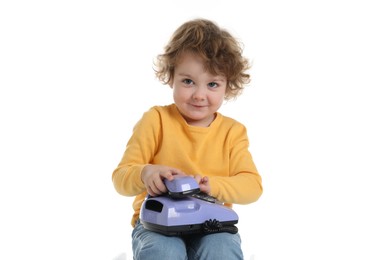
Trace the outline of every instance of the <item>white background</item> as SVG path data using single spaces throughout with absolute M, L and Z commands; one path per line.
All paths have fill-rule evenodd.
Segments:
M 390 10 L 385 1 L 302 1 L 85 1 L 1 1 L 0 6 L 0 194 L 1 208 L 0 219 L 0 259 L 112 259 L 123 253 L 130 257 L 130 224 L 132 199 L 115 193 L 110 176 L 119 162 L 134 124 L 150 106 L 171 104 L 171 90 L 154 79 L 152 60 L 160 53 L 175 29 L 185 21 L 200 17 L 211 19 L 228 30 L 245 44 L 244 54 L 252 61 L 252 83 L 237 100 L 224 104 L 221 112 L 242 122 L 247 126 L 251 144 L 250 148 L 263 178 L 264 194 L 256 204 L 235 207 L 240 216 L 239 227 L 246 259 L 390 259 L 389 167 L 390 151 L 389 101 L 390 73 Z

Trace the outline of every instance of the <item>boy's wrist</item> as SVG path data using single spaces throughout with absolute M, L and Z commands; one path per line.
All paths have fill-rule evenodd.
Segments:
M 140 178 L 142 183 L 145 183 L 144 179 L 145 175 L 147 172 L 150 165 L 151 164 L 148 164 L 144 165 L 142 169 L 140 174 Z

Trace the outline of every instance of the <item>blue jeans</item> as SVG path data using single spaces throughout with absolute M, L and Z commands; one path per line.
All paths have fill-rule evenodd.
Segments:
M 209 260 L 243 260 L 243 253 L 241 247 L 241 240 L 239 234 L 221 233 L 217 233 L 204 235 L 178 236 L 167 236 L 145 229 L 141 223 L 138 220 L 132 234 L 132 238 L 133 260 L 140 260 Z

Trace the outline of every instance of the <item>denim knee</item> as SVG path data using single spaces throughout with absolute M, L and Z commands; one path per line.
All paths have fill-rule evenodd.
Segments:
M 186 246 L 183 240 L 179 237 L 171 237 L 160 234 L 147 230 L 139 223 L 137 223 L 132 233 L 133 260 L 156 260 L 156 258 L 161 259 L 186 260 L 187 258 Z
M 238 233 L 237 234 L 223 233 L 216 233 L 205 235 L 195 236 L 190 240 L 188 242 L 188 258 L 193 260 L 200 259 L 212 259 L 235 260 L 243 260 L 243 253 L 241 247 L 241 239 Z

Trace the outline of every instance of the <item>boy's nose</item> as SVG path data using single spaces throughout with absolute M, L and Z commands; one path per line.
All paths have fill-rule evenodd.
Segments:
M 194 100 L 199 101 L 205 100 L 206 96 L 206 89 L 202 87 L 196 87 L 194 90 L 193 94 L 192 96 Z

